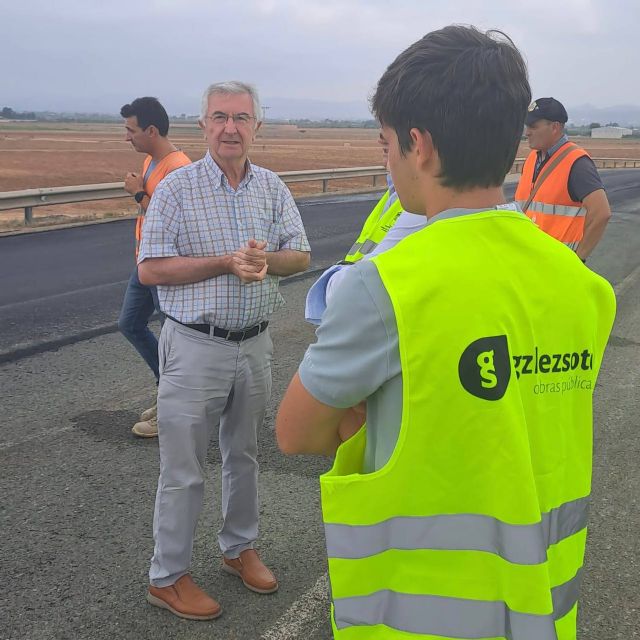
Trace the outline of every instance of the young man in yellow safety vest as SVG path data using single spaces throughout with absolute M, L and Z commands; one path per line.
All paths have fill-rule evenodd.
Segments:
M 379 81 L 372 105 L 389 145 L 389 169 L 404 209 L 425 214 L 428 225 L 385 253 L 352 266 L 328 306 L 316 335 L 285 395 L 276 420 L 277 439 L 284 453 L 336 454 L 333 468 L 320 479 L 331 587 L 333 632 L 338 640 L 405 640 L 441 636 L 449 639 L 574 640 L 591 479 L 592 394 L 616 310 L 611 285 L 585 267 L 575 253 L 540 230 L 521 212 L 503 209 L 502 183 L 514 160 L 531 94 L 525 64 L 513 41 L 498 32 L 484 33 L 472 27 L 451 26 L 428 34 L 399 55 Z

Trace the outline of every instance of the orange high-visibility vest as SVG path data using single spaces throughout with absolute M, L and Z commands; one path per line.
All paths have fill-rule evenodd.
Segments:
M 576 160 L 589 154 L 571 142 L 567 142 L 558 149 L 554 155 L 562 152 L 570 144 L 573 148 L 552 171 L 541 185 L 525 213 L 540 229 L 575 250 L 583 237 L 585 216 L 586 211 L 581 202 L 572 200 L 568 190 L 568 182 L 571 169 Z M 533 178 L 537 155 L 536 151 L 532 151 L 526 159 L 514 199 L 522 206 L 526 203 L 535 185 Z M 538 178 L 544 173 L 544 166 L 539 173 Z M 554 161 L 552 155 L 548 162 Z
M 176 169 L 191 163 L 190 158 L 180 150 L 176 150 L 166 155 L 163 159 L 158 162 L 145 181 L 144 186 L 144 190 L 148 197 L 151 198 L 155 189 L 161 180 L 168 174 Z M 142 235 L 142 229 L 144 218 L 144 214 L 139 214 L 136 221 L 135 236 L 136 240 L 135 253 L 137 258 Z M 144 176 L 152 160 L 151 156 L 147 155 L 143 163 L 142 175 Z

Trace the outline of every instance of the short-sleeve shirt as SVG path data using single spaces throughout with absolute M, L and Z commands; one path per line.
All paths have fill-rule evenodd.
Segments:
M 328 304 L 316 333 L 318 341 L 308 348 L 298 371 L 303 386 L 317 400 L 329 406 L 340 408 L 352 407 L 366 399 L 367 415 L 367 439 L 363 467 L 365 474 L 382 468 L 389 459 L 396 445 L 402 418 L 402 378 L 397 325 L 391 301 L 374 263 L 362 260 L 350 266 Z M 477 213 L 476 209 L 452 209 L 440 213 L 429 220 L 427 226 L 444 219 Z M 517 209 L 512 205 L 505 205 L 500 208 Z
M 246 246 L 250 239 L 268 242 L 265 251 L 288 249 L 307 252 L 310 248 L 298 209 L 289 190 L 274 172 L 248 163 L 245 176 L 235 191 L 208 152 L 203 159 L 170 173 L 157 187 L 146 215 L 138 263 L 150 258 L 186 256 L 191 257 L 224 256 Z M 279 278 L 268 274 L 263 281 L 244 284 L 234 274 L 225 274 L 199 282 L 181 285 L 159 285 L 157 289 L 161 310 L 182 323 L 205 323 L 231 330 L 243 329 L 261 322 L 284 303 L 278 289 Z
M 568 183 L 568 188 L 569 194 L 573 201 L 577 202 L 581 202 L 594 191 L 605 188 L 593 161 L 589 156 L 583 156 L 575 161 L 571 168 Z
M 604 186 L 593 161 L 589 156 L 582 156 L 575 161 L 571 168 L 567 186 L 570 197 L 575 202 L 581 202 L 589 195 L 593 192 L 600 189 L 604 190 Z M 569 140 L 568 136 L 565 134 L 550 148 L 546 152 L 538 151 L 536 161 L 534 173 L 534 181 L 544 166 Z

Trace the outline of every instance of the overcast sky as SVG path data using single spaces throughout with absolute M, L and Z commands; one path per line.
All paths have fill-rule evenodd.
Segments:
M 638 28 L 640 21 L 640 3 L 636 0 L 393 0 L 75 0 L 2 0 L 0 11 L 0 105 L 20 110 L 95 111 L 117 113 L 122 104 L 140 95 L 157 95 L 171 113 L 197 113 L 201 92 L 211 82 L 233 79 L 255 82 L 265 102 L 270 98 L 310 99 L 334 102 L 359 102 L 367 115 L 367 100 L 382 72 L 398 53 L 427 32 L 452 23 L 473 24 L 481 28 L 498 28 L 509 34 L 527 58 L 534 97 L 553 95 L 569 106 L 589 103 L 599 106 L 640 103 Z

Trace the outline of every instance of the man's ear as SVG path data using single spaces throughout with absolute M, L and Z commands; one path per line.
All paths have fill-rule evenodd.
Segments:
M 258 121 L 255 129 L 253 133 L 253 139 L 254 141 L 260 128 L 262 124 L 262 121 Z
M 159 131 L 155 125 L 149 125 L 146 130 L 149 136 L 153 138 L 158 137 L 159 133 Z
M 204 131 L 205 127 L 205 125 L 202 119 L 199 118 L 197 122 L 199 127 Z
M 422 131 L 416 128 L 412 128 L 409 132 L 413 143 L 413 148 L 416 155 L 416 160 L 417 168 L 422 169 L 433 160 L 435 150 L 430 132 L 426 130 Z

